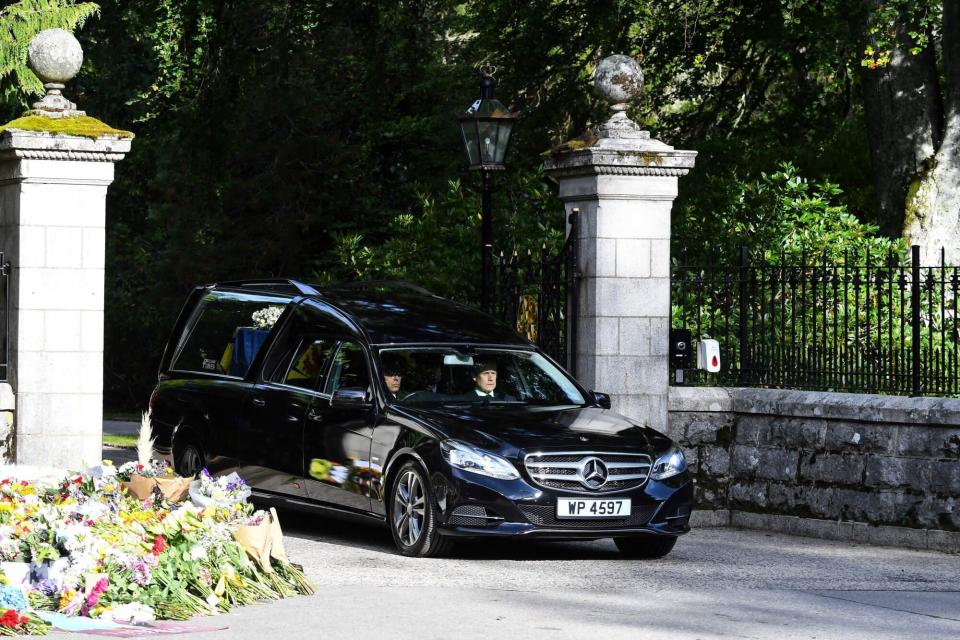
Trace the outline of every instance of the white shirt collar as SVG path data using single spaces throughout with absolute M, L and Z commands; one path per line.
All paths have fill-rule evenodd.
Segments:
M 474 390 L 477 395 L 481 397 L 494 397 L 494 393 L 492 392 L 486 392 L 475 388 Z

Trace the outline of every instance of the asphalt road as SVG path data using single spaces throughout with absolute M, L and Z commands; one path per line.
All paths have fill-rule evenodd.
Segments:
M 199 618 L 196 623 L 230 627 L 221 631 L 185 634 L 178 638 L 384 638 L 400 640 L 484 638 L 678 640 L 718 638 L 825 639 L 960 639 L 960 556 L 849 544 L 734 529 L 698 529 L 683 538 L 668 558 L 656 561 L 622 560 L 611 541 L 568 543 L 471 542 L 456 548 L 454 557 L 426 560 L 398 557 L 386 530 L 285 511 L 281 513 L 288 554 L 319 585 L 317 595 L 246 607 L 216 618 Z M 94 636 L 56 633 L 57 637 L 81 639 Z
M 458 548 L 454 557 L 426 560 L 396 556 L 387 531 L 283 511 L 287 552 L 318 585 L 318 594 L 238 609 L 226 616 L 196 619 L 199 624 L 228 625 L 227 630 L 178 636 L 184 638 L 373 638 L 408 639 L 493 638 L 555 639 L 564 638 L 656 639 L 759 638 L 786 639 L 955 639 L 960 637 L 960 556 L 845 544 L 735 529 L 699 529 L 686 536 L 666 559 L 655 561 L 623 560 L 610 541 L 571 543 L 469 543 Z M 87 636 L 56 633 L 61 637 L 91 638 Z

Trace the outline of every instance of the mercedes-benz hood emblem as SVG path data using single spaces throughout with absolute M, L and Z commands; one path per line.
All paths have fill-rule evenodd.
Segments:
M 597 489 L 603 486 L 607 481 L 609 472 L 603 461 L 595 457 L 590 457 L 585 460 L 580 469 L 580 479 L 582 484 L 591 489 Z

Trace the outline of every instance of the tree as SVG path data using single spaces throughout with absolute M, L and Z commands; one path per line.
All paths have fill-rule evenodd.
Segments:
M 859 19 L 865 57 L 861 77 L 878 206 L 886 228 L 901 228 L 908 243 L 919 244 L 926 262 L 939 257 L 940 247 L 945 246 L 948 262 L 960 263 L 960 3 L 955 0 L 866 0 Z
M 77 2 L 73 0 L 20 0 L 4 7 L 0 12 L 0 80 L 4 102 L 17 102 L 20 96 L 41 95 L 44 91 L 42 83 L 27 66 L 27 49 L 32 38 L 41 31 L 53 28 L 59 28 L 71 31 L 80 28 L 90 17 L 99 13 L 98 5 L 91 2 Z

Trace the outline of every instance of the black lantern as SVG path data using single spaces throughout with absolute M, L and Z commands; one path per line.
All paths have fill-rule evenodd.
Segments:
M 502 103 L 494 97 L 496 81 L 493 75 L 495 67 L 483 67 L 481 71 L 480 98 L 470 105 L 464 114 L 458 118 L 468 159 L 470 170 L 482 170 L 482 249 L 481 306 L 486 311 L 491 311 L 490 296 L 492 269 L 492 218 L 491 191 L 492 171 L 504 169 L 504 161 L 514 123 L 516 119 Z
M 482 71 L 480 86 L 480 98 L 470 105 L 464 114 L 458 118 L 469 163 L 470 170 L 499 170 L 504 168 L 504 159 L 508 147 L 513 126 L 516 119 L 504 105 L 493 96 L 497 81 L 492 75 L 493 69 L 486 66 Z

